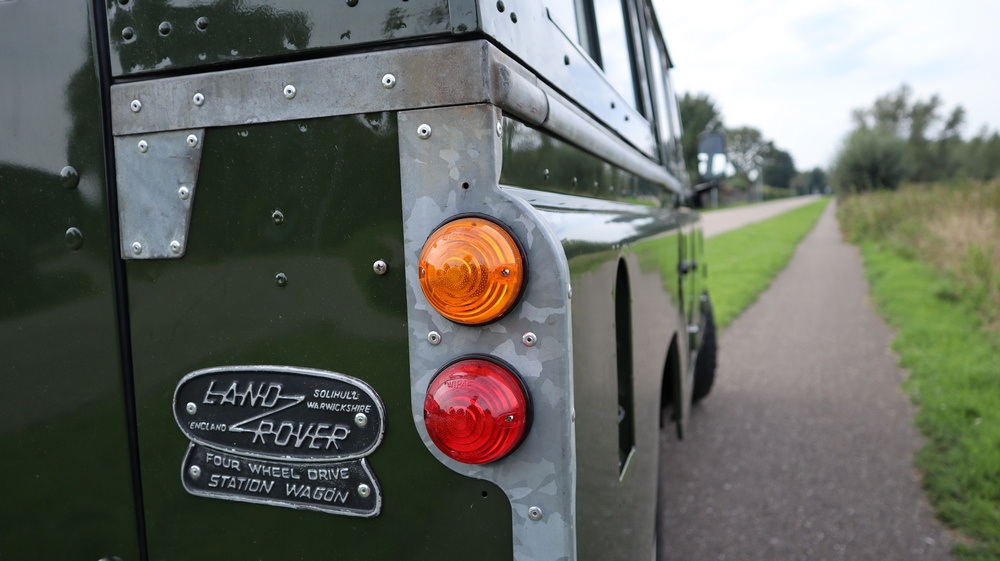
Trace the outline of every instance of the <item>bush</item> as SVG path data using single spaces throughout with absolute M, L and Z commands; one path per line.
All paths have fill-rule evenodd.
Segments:
M 855 131 L 848 136 L 836 157 L 831 174 L 833 182 L 841 192 L 859 192 L 886 189 L 895 190 L 912 168 L 907 142 L 899 138 L 891 130 L 862 128 Z

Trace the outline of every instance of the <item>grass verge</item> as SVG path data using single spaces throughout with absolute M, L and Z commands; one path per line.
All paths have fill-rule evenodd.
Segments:
M 967 538 L 955 548 L 955 554 L 965 561 L 1000 559 L 1000 244 L 1000 181 L 983 183 L 955 180 L 944 184 L 903 186 L 898 192 L 879 192 L 845 197 L 838 208 L 838 217 L 848 238 L 860 246 L 874 300 L 887 321 L 899 331 L 892 345 L 910 376 L 902 386 L 918 409 L 916 424 L 928 441 L 914 458 L 923 475 L 923 485 L 939 519 Z
M 705 241 L 706 258 L 709 263 L 709 286 L 716 323 L 721 329 L 727 325 L 748 306 L 754 302 L 759 294 L 769 286 L 773 278 L 787 265 L 800 241 L 813 227 L 828 203 L 829 199 L 823 199 L 764 221 L 721 234 Z
M 962 290 L 958 281 L 917 260 L 908 258 L 877 242 L 863 242 L 861 246 L 867 276 L 879 310 L 898 331 L 892 347 L 900 356 L 900 364 L 910 372 L 903 388 L 918 408 L 916 424 L 929 442 L 916 454 L 916 465 L 924 473 L 923 484 L 940 520 L 974 540 L 956 546 L 955 553 L 963 560 L 1000 560 L 1000 334 L 984 328 L 968 298 L 956 297 Z

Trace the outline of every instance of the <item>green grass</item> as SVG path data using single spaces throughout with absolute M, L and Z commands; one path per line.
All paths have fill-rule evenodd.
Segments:
M 801 239 L 812 229 L 829 200 L 823 199 L 762 222 L 756 223 L 705 240 L 706 259 L 709 264 L 709 286 L 716 324 L 721 328 L 729 324 L 735 317 L 756 300 L 757 296 L 770 285 L 773 278 L 787 265 Z
M 915 422 L 928 441 L 916 456 L 916 464 L 924 475 L 924 487 L 941 520 L 972 539 L 956 548 L 955 554 L 966 560 L 1000 559 L 1000 334 L 985 329 L 954 278 L 875 242 L 861 243 L 867 274 L 877 306 L 891 325 L 899 330 L 892 347 L 900 356 L 900 364 L 910 372 L 903 389 L 919 408 Z

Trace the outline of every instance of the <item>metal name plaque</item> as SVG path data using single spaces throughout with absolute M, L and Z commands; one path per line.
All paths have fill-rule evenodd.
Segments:
M 366 460 L 360 459 L 335 462 L 278 462 L 235 455 L 192 443 L 183 462 L 182 480 L 185 489 L 192 495 L 354 516 L 371 517 L 378 515 L 381 507 L 381 490 Z
M 341 374 L 311 369 L 277 366 L 238 366 L 205 369 L 193 372 L 183 378 L 175 391 L 173 407 L 175 419 L 183 432 L 194 442 L 221 450 L 251 457 L 291 461 L 327 461 L 360 458 L 372 452 L 382 440 L 385 426 L 383 404 L 373 389 L 361 380 Z

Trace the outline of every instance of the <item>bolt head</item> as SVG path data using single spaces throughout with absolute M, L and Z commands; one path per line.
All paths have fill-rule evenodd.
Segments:
M 430 125 L 426 124 L 420 124 L 417 129 L 417 135 L 422 139 L 426 139 L 430 137 L 432 133 L 432 129 Z
M 541 519 L 543 515 L 542 511 L 538 506 L 533 506 L 528 509 L 528 515 L 531 520 L 537 521 Z
M 367 416 L 363 413 L 357 413 L 355 416 L 354 421 L 357 426 L 362 428 L 366 426 L 368 422 Z
M 381 82 L 383 86 L 387 89 L 392 89 L 396 83 L 396 79 L 393 74 L 387 73 L 382 77 Z
M 131 244 L 131 249 L 133 253 L 133 254 L 138 255 L 142 253 L 143 247 L 141 243 L 137 241 Z
M 368 497 L 372 493 L 370 488 L 367 484 L 361 483 L 357 489 L 358 495 L 364 498 Z
M 189 473 L 192 478 L 194 479 L 198 479 L 201 475 L 201 471 L 200 467 L 196 466 L 191 466 L 189 469 Z
M 427 334 L 427 339 L 430 344 L 435 346 L 440 344 L 442 340 L 441 334 L 436 331 L 432 331 Z
M 537 336 L 532 332 L 526 332 L 522 337 L 522 341 L 525 346 L 532 347 L 537 343 Z
M 190 196 L 190 190 L 187 186 L 183 186 L 178 189 L 178 196 L 180 200 L 188 200 Z
M 133 100 L 130 104 L 130 108 L 132 112 L 136 112 L 136 113 L 140 111 L 142 107 L 142 102 L 137 99 Z
M 187 413 L 193 415 L 197 413 L 197 406 L 194 402 L 190 402 L 186 404 L 186 408 Z
M 378 275 L 383 275 L 387 273 L 388 267 L 387 263 L 383 260 L 379 259 L 373 263 L 373 271 Z
M 290 84 L 285 86 L 283 90 L 283 94 L 287 99 L 291 99 L 295 97 L 296 93 L 296 87 Z
M 192 102 L 197 106 L 202 106 L 205 100 L 205 96 L 201 93 L 200 92 L 193 95 Z
M 147 141 L 143 140 L 140 140 L 137 145 L 138 149 L 141 153 L 146 153 L 148 149 L 148 145 Z
M 188 146 L 193 148 L 197 146 L 199 141 L 198 137 L 196 135 L 192 134 L 187 137 L 186 141 Z

